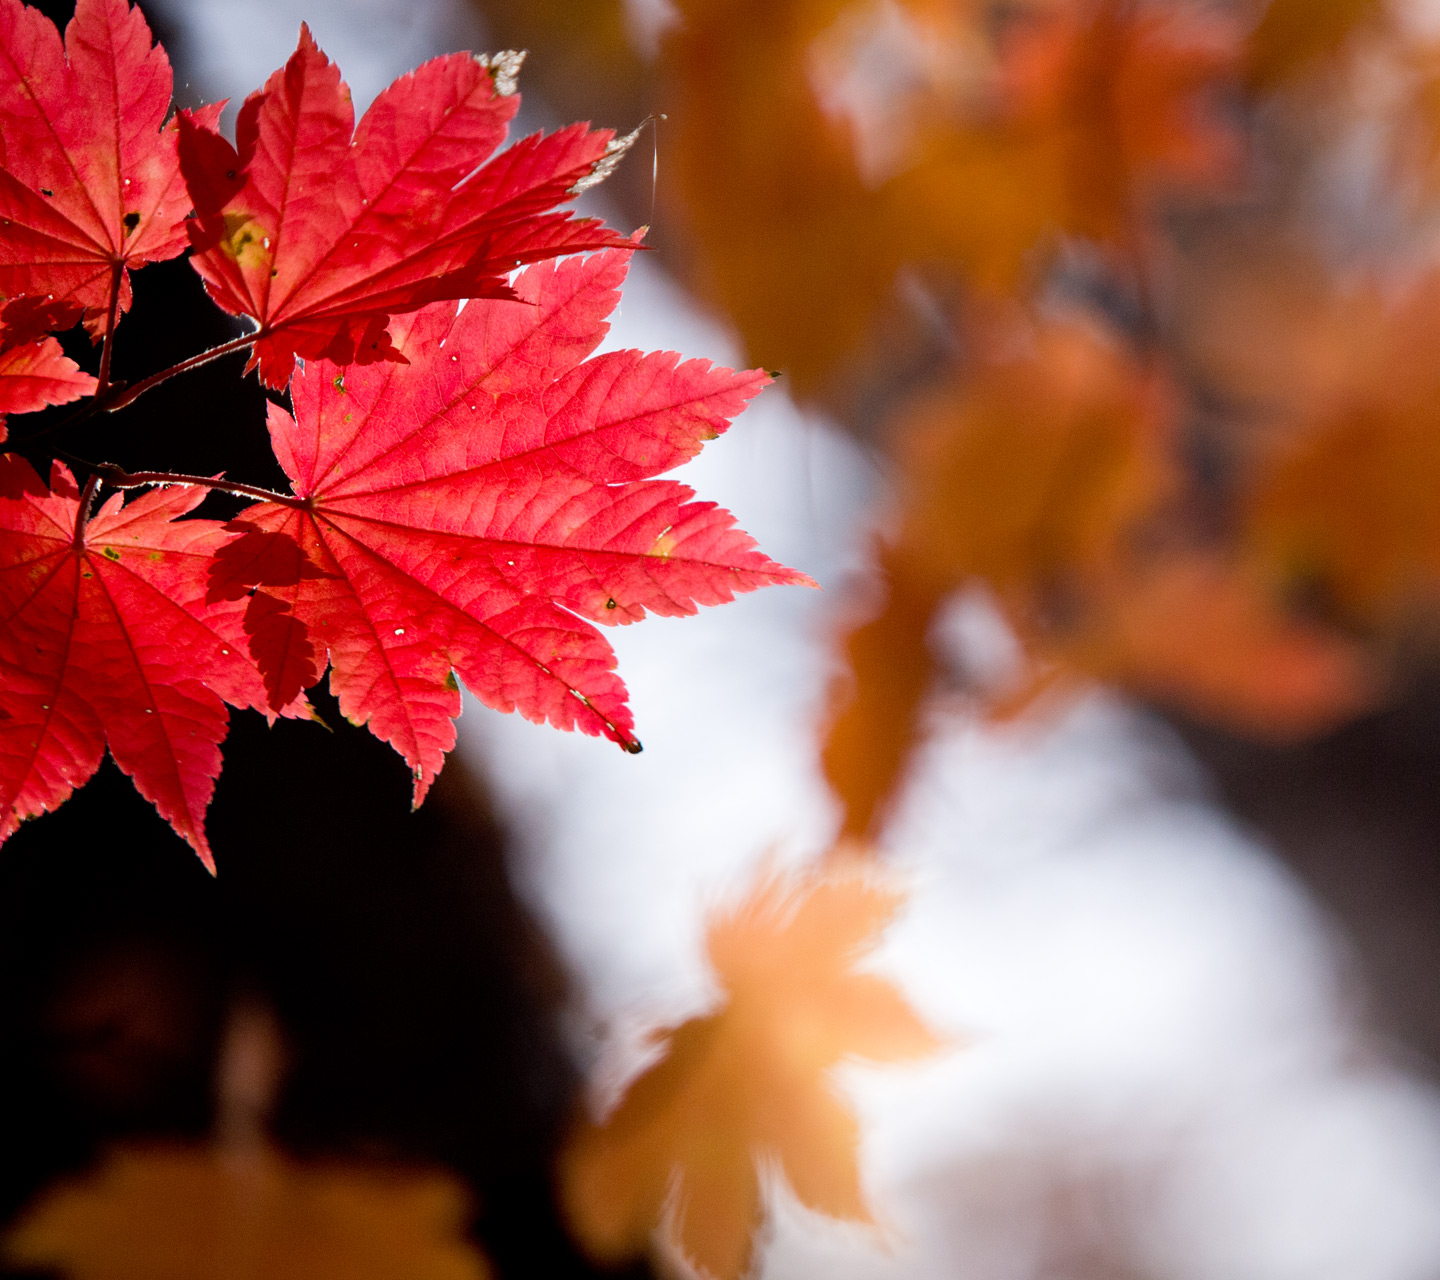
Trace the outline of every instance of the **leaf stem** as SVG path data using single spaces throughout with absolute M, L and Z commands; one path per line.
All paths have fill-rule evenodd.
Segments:
M 81 493 L 72 542 L 75 551 L 83 550 L 85 532 L 101 479 L 98 474 L 90 474 Z
M 93 494 L 93 486 L 102 481 L 117 489 L 129 489 L 150 486 L 189 486 L 209 488 L 237 496 L 249 497 L 301 510 L 309 508 L 307 500 L 260 487 L 232 481 L 223 478 L 157 471 L 129 472 L 113 463 L 95 463 L 60 453 L 63 459 L 90 472 L 85 491 Z
M 95 396 L 98 400 L 104 396 L 110 385 L 114 333 L 118 316 L 119 296 L 125 263 L 122 258 L 113 264 L 107 313 Z
M 0 453 L 13 452 L 54 435 L 101 412 L 114 412 L 129 405 L 146 392 L 168 379 L 250 346 L 264 334 L 258 331 L 218 345 L 158 372 L 129 387 L 119 384 L 110 386 L 107 393 L 100 391 L 70 414 L 39 431 L 24 437 L 13 436 L 0 445 Z M 102 352 L 102 366 L 106 357 Z
M 90 412 L 100 411 L 115 412 L 126 407 L 148 391 L 173 377 L 253 345 L 264 333 L 263 329 L 218 345 L 158 372 L 127 388 L 117 389 L 117 394 L 110 396 L 98 396 Z

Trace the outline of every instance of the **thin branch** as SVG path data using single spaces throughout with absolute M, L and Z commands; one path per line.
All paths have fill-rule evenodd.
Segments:
M 120 290 L 125 264 L 122 259 L 113 264 L 108 306 L 95 397 L 102 398 L 110 386 L 114 331 L 117 323 Z
M 238 496 L 249 497 L 301 510 L 308 509 L 308 500 L 259 487 L 221 478 L 158 471 L 128 472 L 116 464 L 91 462 L 60 452 L 62 459 L 91 473 L 86 488 L 101 481 L 117 489 L 130 489 L 151 486 L 188 486 L 208 488 Z
M 92 398 L 67 415 L 39 431 L 26 436 L 12 436 L 0 446 L 0 453 L 17 451 L 26 448 L 34 443 L 48 438 L 79 422 L 89 418 L 99 411 L 100 404 Z
M 155 374 L 128 388 L 121 384 L 110 386 L 108 394 L 97 394 L 74 411 L 43 429 L 27 436 L 11 438 L 0 445 L 0 453 L 15 451 L 50 437 L 101 412 L 114 412 L 129 405 L 146 392 L 175 376 L 252 345 L 262 334 L 261 330 L 209 349 Z
M 146 378 L 130 387 L 116 390 L 116 394 L 97 398 L 92 412 L 98 411 L 115 412 L 126 407 L 148 391 L 173 377 L 204 365 L 224 356 L 246 349 L 264 335 L 264 329 L 251 333 L 213 347 Z
M 83 549 L 85 531 L 89 520 L 95 497 L 102 478 L 97 474 L 92 474 L 87 479 L 80 496 L 79 509 L 77 513 L 72 545 L 78 551 Z

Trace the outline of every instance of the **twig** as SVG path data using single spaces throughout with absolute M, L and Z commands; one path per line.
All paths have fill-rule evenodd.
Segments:
M 125 264 L 122 259 L 113 264 L 112 275 L 96 392 L 96 397 L 103 397 L 110 385 L 114 333 L 118 314 L 119 295 Z
M 92 485 L 101 481 L 117 489 L 130 489 L 148 486 L 167 486 L 171 485 L 201 487 L 278 504 L 300 510 L 309 509 L 309 500 L 242 483 L 230 481 L 223 478 L 155 471 L 129 472 L 113 463 L 95 463 L 63 453 L 57 453 L 63 460 L 88 471 L 87 492 L 92 492 Z
M 84 548 L 84 536 L 100 481 L 99 475 L 92 474 L 87 479 L 80 496 L 79 509 L 77 513 L 72 545 L 78 551 Z

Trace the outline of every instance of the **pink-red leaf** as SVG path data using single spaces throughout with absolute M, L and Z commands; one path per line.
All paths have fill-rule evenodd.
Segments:
M 441 299 L 511 296 L 504 276 L 522 263 L 625 242 L 593 220 L 575 218 L 554 209 L 613 160 L 619 146 L 610 132 L 576 125 L 549 136 L 528 137 L 489 162 L 519 104 L 513 93 L 514 54 L 492 59 L 456 54 L 435 59 L 391 84 L 355 127 L 350 96 L 336 69 L 302 26 L 299 46 L 287 64 L 244 104 L 237 124 L 237 150 L 200 124 L 181 118 L 181 161 L 198 216 L 191 225 L 192 261 L 217 304 L 260 324 L 252 360 L 267 385 L 278 388 L 288 382 L 296 355 L 347 364 L 399 358 L 387 326 L 390 317 Z
M 272 407 L 271 439 L 303 507 L 263 502 L 244 511 L 234 527 L 242 535 L 217 558 L 212 597 L 237 599 L 257 585 L 247 620 L 251 648 L 276 697 L 282 700 L 319 677 L 328 650 L 333 688 L 346 715 L 394 746 L 413 769 L 418 804 L 454 741 L 460 677 L 488 706 L 638 747 L 613 652 L 593 623 L 627 623 L 653 613 L 680 616 L 764 585 L 810 580 L 765 558 L 725 512 L 675 482 L 651 479 L 698 453 L 769 379 L 760 371 L 736 372 L 666 353 L 614 352 L 586 360 L 606 331 L 630 254 L 616 251 L 530 268 L 514 282 L 522 302 L 437 303 L 393 324 L 395 343 L 408 362 L 341 368 L 328 362 L 310 363 L 291 385 L 296 417 Z
M 68 328 L 80 318 L 79 306 L 44 298 L 22 298 L 9 302 L 0 313 L 0 441 L 5 440 L 7 414 L 33 412 L 50 405 L 66 404 L 96 391 L 96 379 L 85 373 L 64 354 L 57 340 L 44 336 L 51 328 Z
M 106 746 L 137 787 L 213 870 L 203 820 L 221 764 L 220 748 L 229 721 L 225 703 L 264 710 L 267 693 L 246 654 L 242 603 L 205 600 L 208 565 L 227 537 L 218 521 L 178 520 L 204 499 L 204 489 L 157 489 L 123 507 L 119 494 L 107 501 L 75 537 L 81 499 L 70 473 L 57 464 L 48 490 L 26 462 L 12 455 L 0 459 L 0 841 L 22 821 L 57 807 L 97 770 Z
M 52 338 L 46 338 L 0 350 L 0 441 L 6 438 L 6 414 L 36 411 L 46 406 L 68 403 L 94 392 L 97 380 L 82 372 L 74 362 L 64 355 L 58 342 Z
M 92 333 L 102 324 L 118 279 L 120 310 L 129 305 L 128 269 L 176 256 L 187 244 L 183 225 L 190 203 L 178 166 L 176 131 L 162 128 L 171 101 L 172 75 L 164 50 L 154 45 L 143 15 L 125 0 L 79 0 L 63 44 L 53 22 L 19 0 L 0 1 L 0 296 L 44 295 L 83 304 Z M 218 106 L 202 112 L 206 125 L 214 125 Z

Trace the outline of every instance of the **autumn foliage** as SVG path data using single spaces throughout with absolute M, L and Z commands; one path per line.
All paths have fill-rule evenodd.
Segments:
M 1437 594 L 1433 449 L 1434 235 L 1440 54 L 1423 27 L 1383 0 L 1025 0 L 1021 3 L 845 0 L 679 0 L 650 57 L 594 63 L 586 94 L 664 110 L 657 189 L 696 286 L 736 321 L 749 351 L 887 455 L 896 505 L 875 548 L 880 580 L 861 591 L 843 647 L 849 670 L 833 690 L 823 753 L 851 835 L 878 835 L 929 713 L 939 704 L 1006 718 L 1098 679 L 1239 733 L 1286 741 L 1323 732 L 1388 698 L 1433 661 Z M 956 598 L 999 618 L 1019 652 L 1002 679 L 936 647 L 937 628 Z M 501 30 L 540 47 L 565 47 L 563 2 L 532 10 L 500 2 Z
M 396 747 L 414 773 L 417 806 L 454 742 L 460 678 L 491 706 L 640 748 L 612 652 L 596 627 L 720 603 L 764 584 L 809 581 L 763 557 L 727 514 L 658 474 L 686 460 L 721 432 L 768 379 L 662 353 L 590 355 L 604 336 L 635 241 L 561 206 L 608 173 L 626 146 L 609 132 L 578 125 L 499 149 L 516 108 L 517 55 L 440 57 L 392 84 L 357 124 L 341 75 L 303 28 L 295 55 L 240 108 L 235 148 L 216 132 L 219 106 L 170 116 L 170 65 L 129 0 L 82 0 L 65 34 L 19 0 L 0 3 L 0 294 L 0 411 L 12 415 L 90 397 L 77 415 L 11 442 L 33 457 L 41 440 L 56 460 L 47 483 L 15 452 L 0 461 L 0 833 L 57 806 L 96 771 L 105 749 L 210 867 L 204 824 L 232 705 L 282 717 L 311 715 L 303 694 L 327 668 L 343 713 Z M 272 404 L 269 432 L 293 491 L 282 495 L 223 478 L 130 472 L 63 453 L 65 425 L 130 403 L 168 377 L 242 348 L 267 388 L 289 390 L 295 413 Z M 249 322 L 243 336 L 125 388 L 110 380 L 113 332 L 131 303 L 130 272 L 186 250 L 212 299 Z M 47 332 L 83 321 L 100 348 L 98 378 L 82 372 Z M 186 518 L 213 488 L 261 499 L 230 523 Z M 522 265 L 604 248 L 605 254 L 515 274 Z M 121 490 L 152 489 L 126 506 Z
M 722 989 L 722 1005 L 715 1013 L 687 1022 L 665 1038 L 663 1059 L 633 1082 L 603 1123 L 582 1127 L 563 1158 L 562 1185 L 576 1228 L 599 1256 L 613 1262 L 645 1251 L 658 1233 L 660 1249 L 713 1277 L 737 1280 L 752 1268 L 755 1229 L 764 1212 L 763 1171 L 774 1163 L 805 1206 L 837 1218 L 872 1222 L 857 1168 L 859 1127 L 831 1074 L 845 1060 L 892 1062 L 928 1057 L 941 1047 L 892 985 L 876 975 L 856 971 L 905 896 L 850 865 L 801 882 L 763 876 L 743 902 L 710 921 L 708 955 Z
M 8 1261 L 18 1264 L 62 1269 L 75 1280 L 188 1280 L 200 1275 L 243 1280 L 486 1280 L 492 1273 L 461 1234 L 467 1197 L 452 1177 L 438 1172 L 299 1162 L 266 1149 L 252 1151 L 156 1146 L 117 1150 L 94 1176 L 57 1187 L 28 1214 L 8 1239 Z
M 210 866 L 204 823 L 232 707 L 299 719 L 325 671 L 343 713 L 397 750 L 420 804 L 453 744 L 463 682 L 487 707 L 640 748 L 605 626 L 691 612 L 764 585 L 810 582 L 765 557 L 725 512 L 665 475 L 723 432 L 778 369 L 798 400 L 827 411 L 874 450 L 891 485 L 867 580 L 834 637 L 842 660 L 816 736 L 844 850 L 800 881 L 764 876 L 708 930 L 717 1008 L 657 1036 L 658 1058 L 606 1112 L 579 1120 L 560 1175 L 573 1230 L 604 1261 L 652 1252 L 672 1269 L 737 1280 L 753 1267 L 769 1168 L 818 1212 L 872 1222 L 857 1163 L 859 1130 L 832 1073 L 845 1058 L 906 1062 L 940 1047 L 893 986 L 858 970 L 904 897 L 851 854 L 878 846 L 937 709 L 997 720 L 1038 713 L 1097 681 L 1236 733 L 1290 741 L 1322 733 L 1379 704 L 1436 662 L 1440 615 L 1440 259 L 1440 48 L 1379 0 L 674 0 L 675 21 L 644 54 L 629 47 L 620 0 L 490 0 L 497 32 L 532 49 L 551 106 L 633 122 L 658 113 L 655 170 L 612 192 L 635 225 L 651 215 L 692 286 L 736 326 L 756 369 L 738 372 L 668 353 L 598 352 L 640 239 L 570 211 L 571 198 L 610 175 L 634 138 L 579 124 L 506 144 L 520 56 L 449 54 L 398 79 L 357 120 L 340 74 L 304 29 L 294 56 L 241 106 L 233 143 L 218 132 L 219 107 L 172 113 L 170 65 L 129 0 L 82 0 L 65 36 L 18 0 L 0 0 L 0 566 L 0 835 L 62 803 L 110 755 Z M 236 478 L 128 470 L 68 453 L 65 433 L 218 356 L 242 351 L 272 397 L 266 426 L 288 493 Z M 112 380 L 111 354 L 137 269 L 182 253 L 241 334 L 127 387 Z M 1005 662 L 981 661 L 942 634 L 957 607 L 985 617 L 1008 641 Z M 180 1169 L 133 1155 L 112 1166 L 103 1210 Z M 227 1172 L 193 1156 L 193 1191 L 224 1221 Z M 224 523 L 194 513 L 217 488 L 253 503 Z M 87 373 L 55 337 L 80 323 L 99 353 Z M 321 1186 L 279 1163 L 265 1186 Z M 54 1210 L 100 1221 L 91 1195 Z

